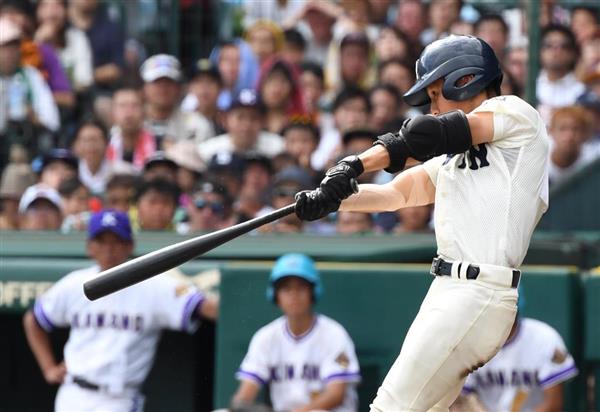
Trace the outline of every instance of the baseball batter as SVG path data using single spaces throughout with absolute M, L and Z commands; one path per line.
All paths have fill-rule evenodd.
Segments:
M 241 382 L 232 402 L 234 406 L 254 402 L 261 386 L 268 385 L 274 411 L 303 412 L 317 410 L 325 410 L 341 412 L 357 412 L 358 402 L 355 386 L 360 380 L 359 367 L 352 340 L 343 327 L 333 319 L 321 314 L 315 314 L 312 309 L 313 303 L 320 298 L 322 291 L 320 278 L 312 260 L 308 256 L 300 254 L 288 254 L 279 258 L 272 270 L 267 291 L 267 299 L 280 307 L 284 315 L 258 330 L 252 338 L 248 351 L 236 375 Z
M 542 408 L 546 410 L 563 410 L 563 392 L 562 383 L 577 375 L 578 371 L 574 361 L 557 331 L 547 324 L 538 320 L 527 318 L 517 318 L 511 331 L 509 338 L 502 348 L 486 365 L 469 375 L 462 392 L 473 394 L 487 411 L 510 412 L 533 412 Z
M 34 308 L 26 313 L 24 321 L 26 337 L 47 382 L 51 384 L 61 384 L 55 402 L 56 412 L 91 411 L 142 411 L 144 399 L 139 390 L 151 367 L 161 330 L 170 329 L 192 332 L 197 326 L 200 317 L 215 319 L 217 315 L 217 301 L 205 296 L 189 285 L 170 277 L 160 276 L 92 302 L 84 296 L 82 284 L 103 271 L 126 261 L 133 251 L 133 240 L 129 220 L 126 214 L 112 210 L 105 210 L 93 215 L 89 223 L 87 251 L 97 264 L 88 268 L 72 272 L 61 279 L 35 302 Z M 58 363 L 53 354 L 48 335 L 55 327 L 70 327 L 69 338 L 64 349 L 64 363 Z
M 501 70 L 497 59 L 489 45 L 480 39 L 467 36 L 451 36 L 426 46 L 417 63 L 418 81 L 403 97 L 412 106 L 430 104 L 431 115 L 419 116 L 406 121 L 398 133 L 380 136 L 373 147 L 358 156 L 350 156 L 328 170 L 318 189 L 297 194 L 296 214 L 305 221 L 318 219 L 337 209 L 363 212 L 394 211 L 400 208 L 435 203 L 434 213 L 438 255 L 432 263 L 431 272 L 435 277 L 418 313 L 406 336 L 399 355 L 379 389 L 370 411 L 401 412 L 446 411 L 458 395 L 468 374 L 485 364 L 504 345 L 515 318 L 521 264 L 526 253 L 533 230 L 548 205 L 547 176 L 548 139 L 541 118 L 534 108 L 516 96 L 500 96 Z M 397 175 L 392 182 L 384 185 L 361 185 L 355 194 L 352 180 L 362 173 L 382 169 L 397 173 L 413 160 L 424 162 Z

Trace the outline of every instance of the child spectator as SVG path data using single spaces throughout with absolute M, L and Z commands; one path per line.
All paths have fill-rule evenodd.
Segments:
M 138 180 L 134 175 L 128 174 L 114 174 L 107 180 L 104 201 L 106 209 L 113 209 L 127 213 L 129 212 L 130 207 L 133 202 L 137 190 Z
M 77 177 L 61 182 L 58 191 L 61 197 L 62 207 L 62 213 L 64 217 L 61 230 L 64 233 L 75 231 L 81 231 L 86 229 L 91 215 L 89 206 L 90 198 L 90 192 Z
M 20 199 L 18 210 L 19 210 L 19 230 L 56 230 L 60 229 L 62 221 L 62 211 L 61 213 L 62 203 L 59 193 L 53 188 L 41 184 L 37 184 L 27 188 Z
M 173 220 L 177 206 L 179 191 L 175 184 L 161 179 L 153 179 L 155 180 L 146 181 L 141 184 L 136 197 L 136 210 L 130 210 L 130 216 L 134 230 L 143 231 L 161 231 L 166 230 L 170 231 L 174 229 Z

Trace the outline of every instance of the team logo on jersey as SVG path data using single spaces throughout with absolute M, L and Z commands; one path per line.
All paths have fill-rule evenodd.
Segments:
M 480 145 L 475 145 L 470 148 L 468 152 L 468 157 L 466 154 L 462 154 L 462 162 L 456 167 L 463 169 L 468 165 L 471 170 L 476 170 L 490 165 L 487 159 L 487 149 L 485 144 Z
M 339 364 L 342 368 L 347 368 L 349 365 L 350 361 L 347 355 L 343 352 L 339 354 L 335 360 L 335 362 Z
M 559 364 L 563 363 L 566 359 L 567 358 L 567 354 L 564 352 L 558 349 L 557 348 L 554 352 L 552 359 L 551 359 L 553 363 Z

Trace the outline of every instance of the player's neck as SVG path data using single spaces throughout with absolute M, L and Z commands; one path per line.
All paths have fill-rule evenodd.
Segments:
M 290 332 L 295 336 L 299 336 L 304 334 L 310 330 L 313 325 L 315 318 L 314 313 L 310 312 L 302 315 L 292 316 L 286 316 L 288 327 Z

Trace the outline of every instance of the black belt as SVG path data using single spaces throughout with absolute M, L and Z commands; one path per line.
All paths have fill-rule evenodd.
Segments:
M 90 382 L 85 379 L 81 377 L 75 376 L 72 377 L 72 382 L 81 387 L 82 388 L 95 391 L 99 391 L 101 388 L 101 386 L 97 384 Z
M 451 276 L 453 263 L 444 261 L 443 259 L 437 257 L 433 259 L 430 272 L 431 273 L 438 276 Z M 473 264 L 469 264 L 466 271 L 466 278 L 472 280 L 477 279 L 479 275 L 480 271 L 479 266 Z M 517 288 L 519 284 L 521 274 L 519 270 L 513 270 L 512 275 L 511 288 Z M 459 266 L 463 263 L 458 263 L 459 267 L 457 268 L 457 272 L 460 273 L 461 267 Z

